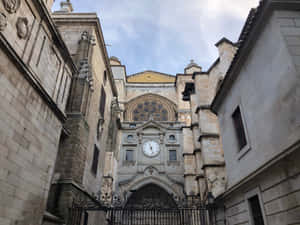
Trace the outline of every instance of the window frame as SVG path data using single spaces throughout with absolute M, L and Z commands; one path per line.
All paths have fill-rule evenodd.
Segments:
M 124 157 L 124 161 L 130 163 L 135 162 L 135 158 L 134 151 L 133 149 L 126 149 L 125 152 Z M 127 160 L 127 152 L 131 152 L 132 156 L 132 160 Z
M 170 134 L 168 137 L 168 141 L 171 142 L 176 142 L 177 140 L 176 135 L 174 134 Z M 174 137 L 174 139 L 170 138 L 173 137 Z
M 250 199 L 256 196 L 258 197 L 260 207 L 263 219 L 264 225 L 268 225 L 265 213 L 264 206 L 262 199 L 261 192 L 259 187 L 256 187 L 256 188 L 249 191 L 245 194 L 244 199 L 246 201 L 248 216 L 250 225 L 255 225 L 253 219 L 252 211 L 251 206 L 249 200 Z
M 170 162 L 177 162 L 178 160 L 177 150 L 175 149 L 169 149 L 168 151 L 169 155 L 168 160 Z M 175 152 L 176 160 L 172 160 L 171 157 L 171 152 Z
M 249 135 L 245 118 L 245 114 L 241 102 L 238 102 L 240 103 L 234 106 L 236 107 L 233 107 L 232 112 L 230 115 L 230 118 L 232 123 L 234 135 L 234 138 L 237 145 L 237 160 L 241 160 L 251 149 L 251 145 Z M 244 132 L 246 141 L 246 145 L 241 149 L 240 150 L 239 143 L 236 127 L 235 124 L 233 117 L 234 112 L 235 113 L 238 108 L 239 108 Z

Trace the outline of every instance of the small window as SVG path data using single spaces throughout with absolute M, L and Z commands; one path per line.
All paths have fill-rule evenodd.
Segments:
M 177 154 L 176 150 L 170 150 L 169 153 L 169 161 L 177 161 Z
M 133 150 L 126 150 L 126 154 L 125 159 L 127 161 L 134 161 L 133 152 Z
M 175 135 L 170 135 L 169 138 L 170 141 L 175 141 L 176 139 Z
M 133 123 L 128 126 L 131 128 L 135 128 L 136 126 L 136 124 L 133 124 Z
M 264 221 L 262 211 L 259 200 L 258 195 L 256 195 L 248 199 L 249 204 L 251 212 L 250 213 L 252 218 L 252 224 L 255 225 L 264 225 Z
M 92 165 L 91 170 L 94 175 L 97 175 L 98 166 L 99 156 L 99 150 L 95 144 L 94 148 L 94 152 Z
M 107 71 L 105 69 L 103 77 L 103 81 L 104 85 L 106 85 L 107 77 Z
M 106 94 L 104 89 L 102 85 L 101 92 L 101 94 L 99 107 L 99 111 L 102 118 L 104 118 L 105 111 L 106 101 Z
M 242 150 L 247 144 L 247 142 L 245 130 L 242 118 L 240 107 L 237 107 L 237 108 L 232 115 L 233 120 L 235 129 L 236 136 L 238 141 L 239 149 L 240 150 Z
M 128 135 L 127 138 L 128 141 L 132 141 L 134 139 L 133 135 Z

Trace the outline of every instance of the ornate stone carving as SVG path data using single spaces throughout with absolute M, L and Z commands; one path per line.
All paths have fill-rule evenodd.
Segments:
M 15 13 L 20 7 L 21 0 L 2 0 L 4 7 L 9 13 Z
M 112 201 L 112 194 L 113 184 L 113 180 L 110 178 L 106 178 L 106 176 L 103 180 L 103 182 L 101 188 L 101 192 L 100 201 L 105 205 L 110 205 Z
M 19 17 L 16 24 L 17 31 L 18 37 L 22 39 L 26 39 L 28 36 L 29 32 L 28 19 L 24 17 Z
M 7 18 L 5 14 L 0 12 L 0 31 L 4 31 L 4 30 L 7 26 Z
M 226 189 L 226 186 L 227 182 L 226 177 L 224 171 L 215 171 L 207 175 L 208 185 L 208 191 L 209 189 L 212 193 L 214 197 L 216 197 L 223 193 Z

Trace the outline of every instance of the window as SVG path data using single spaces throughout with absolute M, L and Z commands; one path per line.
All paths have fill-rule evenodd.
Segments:
M 107 71 L 105 69 L 103 77 L 103 81 L 104 85 L 106 85 L 107 77 Z
M 92 165 L 91 170 L 94 175 L 98 174 L 97 173 L 98 168 L 99 154 L 99 150 L 95 144 L 94 147 L 94 152 Z
M 168 111 L 163 104 L 160 103 L 155 100 L 146 100 L 145 102 L 139 103 L 133 111 L 133 120 L 136 121 L 147 121 L 152 117 L 154 120 L 159 121 L 168 121 L 169 115 Z
M 98 121 L 97 128 L 97 140 L 100 140 L 100 138 L 102 135 L 103 130 L 103 126 L 104 120 L 103 119 L 99 119 Z
M 169 153 L 169 161 L 177 161 L 177 154 L 176 150 L 170 150 Z
M 104 89 L 102 85 L 101 92 L 100 102 L 99 109 L 100 115 L 101 115 L 103 119 L 104 117 L 105 110 L 106 100 L 106 94 Z
M 126 154 L 125 159 L 126 161 L 130 161 L 130 162 L 134 161 L 133 152 L 133 150 L 126 150 Z
M 258 195 L 256 195 L 248 199 L 249 204 L 250 208 L 250 214 L 252 218 L 252 224 L 255 225 L 264 225 L 264 221 L 262 212 L 260 204 Z
M 233 120 L 235 129 L 236 136 L 238 141 L 239 149 L 240 150 L 242 150 L 247 144 L 247 142 L 245 130 L 242 118 L 242 116 L 241 112 L 240 107 L 237 107 L 233 114 L 232 115 Z
M 132 123 L 130 124 L 129 125 L 130 128 L 135 128 L 136 126 L 137 125 Z
M 175 141 L 176 139 L 175 135 L 170 135 L 169 138 L 170 141 Z
M 132 141 L 134 139 L 133 135 L 128 135 L 127 137 L 127 141 Z

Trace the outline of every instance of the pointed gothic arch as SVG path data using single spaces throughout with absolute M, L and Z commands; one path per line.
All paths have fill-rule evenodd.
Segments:
M 125 109 L 125 120 L 127 121 L 142 122 L 147 121 L 151 118 L 156 121 L 177 121 L 177 107 L 175 103 L 164 97 L 159 95 L 153 94 L 144 94 L 146 95 L 139 96 L 133 99 L 126 104 Z

